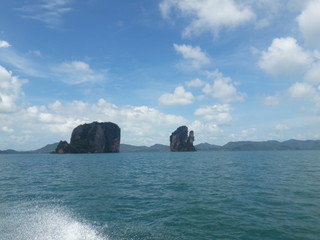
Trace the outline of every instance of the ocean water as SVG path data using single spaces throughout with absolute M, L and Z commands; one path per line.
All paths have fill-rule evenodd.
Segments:
M 129 153 L 107 154 L 69 155 L 0 155 L 0 240 L 145 240 L 170 240 L 255 239 L 320 240 L 320 151 L 271 151 L 269 152 L 202 152 L 180 153 Z

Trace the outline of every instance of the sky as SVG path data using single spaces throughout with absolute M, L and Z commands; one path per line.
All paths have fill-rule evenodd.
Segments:
M 6 0 L 0 2 L 0 149 L 32 150 L 62 140 L 69 141 L 73 128 L 81 124 L 96 121 L 117 123 L 121 129 L 121 143 L 137 145 L 169 144 L 169 136 L 178 127 L 184 125 L 195 132 L 195 144 L 206 142 L 219 145 L 232 141 L 250 140 L 254 141 L 300 139 L 320 139 L 320 0 L 152 0 Z

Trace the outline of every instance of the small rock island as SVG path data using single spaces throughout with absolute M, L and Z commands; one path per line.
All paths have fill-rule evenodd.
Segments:
M 174 152 L 195 151 L 197 151 L 196 150 L 193 144 L 194 140 L 194 132 L 192 131 L 191 130 L 188 136 L 188 130 L 187 126 L 182 126 L 178 128 L 171 134 L 170 139 L 170 149 L 173 153 Z
M 118 125 L 114 123 L 110 122 L 91 122 L 93 123 L 80 125 L 75 128 L 72 133 L 70 143 L 69 145 L 66 141 L 60 141 L 54 153 L 62 154 L 67 153 L 116 153 L 120 151 L 120 129 Z

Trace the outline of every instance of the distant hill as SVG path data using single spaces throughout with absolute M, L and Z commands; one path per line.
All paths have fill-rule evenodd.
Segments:
M 285 150 L 320 150 L 320 140 L 289 140 L 282 142 L 271 140 L 269 141 L 263 141 L 259 142 L 253 141 L 246 141 L 230 142 L 222 146 L 206 143 L 202 143 L 195 145 L 196 151 L 262 151 Z M 158 144 L 149 147 L 145 146 L 137 146 L 125 144 L 120 144 L 120 152 L 166 152 L 170 151 L 170 147 L 166 145 Z
M 195 145 L 196 151 L 262 151 L 285 150 L 320 150 L 320 140 L 295 140 L 291 139 L 286 141 L 281 142 L 272 140 L 268 141 L 262 141 L 258 142 L 254 141 L 246 141 L 230 142 L 222 146 L 215 145 L 207 143 L 202 143 Z M 120 144 L 120 152 L 166 152 L 170 151 L 169 146 L 160 144 L 156 144 L 149 147 L 147 146 L 137 146 L 126 144 Z M 58 144 L 59 143 L 52 143 L 54 144 L 49 144 L 39 149 L 30 151 L 18 151 L 10 149 L 6 150 L 0 151 L 0 154 L 26 154 L 31 153 L 35 154 L 48 153 L 54 152 Z
M 149 150 L 150 149 L 146 146 L 137 146 L 126 144 L 120 144 L 120 152 L 142 152 L 140 151 L 144 152 Z
M 282 142 L 271 140 L 269 141 L 263 141 L 259 142 L 253 141 L 246 141 L 230 142 L 222 146 L 213 145 L 207 144 L 201 144 L 195 146 L 198 151 L 210 150 L 219 151 L 261 151 L 284 150 L 320 150 L 320 140 L 289 140 Z
M 10 149 L 7 150 L 5 150 L 1 151 L 0 149 L 0 154 L 16 154 L 20 152 Z
M 221 146 L 209 144 L 210 143 L 199 143 L 201 144 L 195 145 L 196 150 L 199 151 L 214 151 L 221 150 L 222 148 Z
M 120 152 L 159 152 L 170 151 L 169 146 L 164 145 L 160 144 L 156 144 L 152 146 L 149 147 L 145 146 L 137 146 L 126 144 L 120 144 Z
M 152 146 L 148 147 L 149 146 L 137 146 L 126 144 L 120 144 L 120 152 L 161 152 L 170 151 L 170 150 L 169 146 L 160 144 L 156 144 Z M 59 143 L 57 142 L 58 143 L 48 144 L 41 148 L 36 150 L 24 151 L 18 151 L 10 149 L 1 151 L 0 149 L 0 154 L 41 154 L 54 152 L 56 148 Z
M 261 142 L 245 141 L 242 141 L 238 142 L 230 142 L 223 146 L 222 147 L 223 150 L 228 151 L 239 151 L 258 150 L 288 150 L 283 148 L 280 143 L 281 142 L 275 141 L 265 141 Z
M 149 147 L 149 148 L 153 150 L 153 151 L 162 152 L 166 152 L 170 151 L 170 147 L 166 145 L 158 144 L 156 144 Z
M 58 144 L 58 141 L 57 143 L 49 144 L 48 144 L 45 146 L 39 149 L 32 151 L 29 152 L 31 153 L 50 153 L 54 151 L 55 151 L 56 148 Z
M 10 149 L 6 150 L 0 151 L 0 154 L 38 154 L 49 153 L 53 152 L 56 148 L 58 144 L 59 143 L 54 143 L 52 144 L 48 144 L 45 146 L 41 148 L 36 150 L 24 151 L 18 151 Z

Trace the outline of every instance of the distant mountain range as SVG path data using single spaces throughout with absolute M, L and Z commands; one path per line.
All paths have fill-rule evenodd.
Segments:
M 196 151 L 263 151 L 286 150 L 320 150 L 320 140 L 290 140 L 281 142 L 272 140 L 268 141 L 262 141 L 258 142 L 254 141 L 246 141 L 230 142 L 222 146 L 206 143 L 202 143 L 195 145 Z M 156 144 L 149 147 L 147 146 L 137 146 L 126 144 L 120 144 L 120 152 L 166 152 L 170 151 L 169 146 L 160 144 Z M 52 143 L 54 144 L 49 144 L 39 149 L 30 151 L 18 151 L 10 149 L 2 151 L 0 151 L 0 154 L 33 154 L 50 153 L 54 151 L 59 143 Z
M 212 145 L 207 143 L 203 143 L 195 146 L 198 151 L 262 151 L 285 150 L 320 150 L 320 140 L 295 140 L 291 139 L 293 140 L 289 140 L 281 142 L 273 140 L 257 142 L 253 141 L 248 141 L 230 142 L 222 146 Z
M 169 146 L 160 144 L 156 144 L 152 146 L 148 147 L 149 146 L 137 146 L 126 144 L 120 144 L 120 151 L 123 152 L 166 152 L 170 151 L 170 150 Z M 41 148 L 36 150 L 26 151 L 18 151 L 11 149 L 0 151 L 0 154 L 36 154 L 49 153 L 54 152 L 56 148 L 59 143 L 57 142 L 58 143 L 49 144 L 44 147 Z
M 166 145 L 158 144 L 153 145 L 149 147 L 145 146 L 137 146 L 125 144 L 120 144 L 120 152 L 166 152 L 170 151 L 170 147 Z
M 36 154 L 49 153 L 53 152 L 56 148 L 58 144 L 59 143 L 54 143 L 52 144 L 48 144 L 45 146 L 41 148 L 36 150 L 24 151 L 18 151 L 11 149 L 1 151 L 0 149 L 0 154 Z

